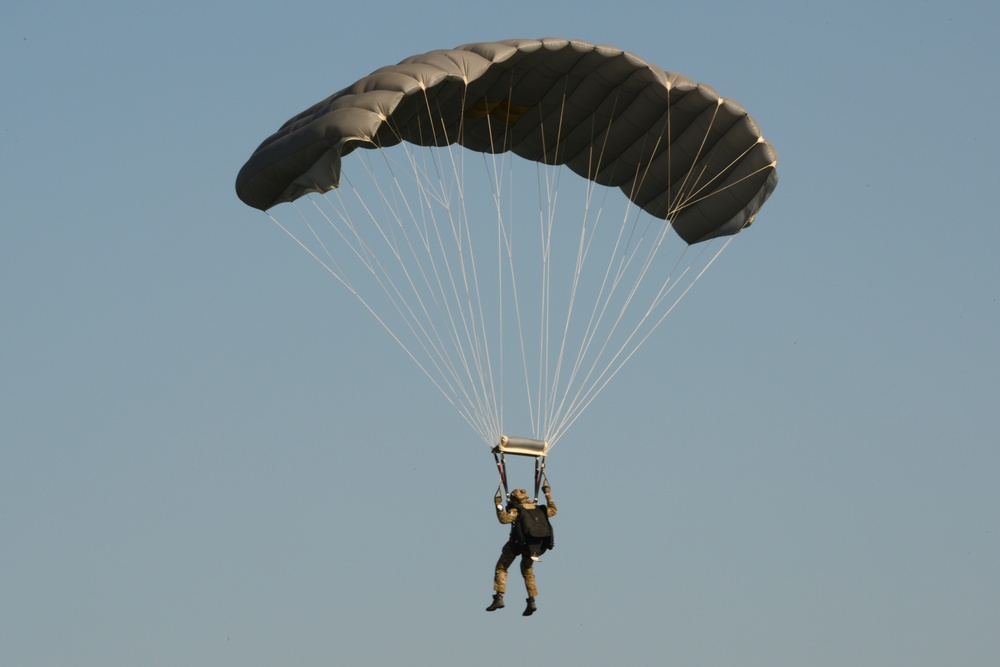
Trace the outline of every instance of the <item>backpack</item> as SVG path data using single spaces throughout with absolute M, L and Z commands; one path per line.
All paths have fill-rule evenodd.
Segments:
M 536 558 L 554 547 L 553 531 L 547 514 L 547 510 L 545 506 L 530 508 L 519 508 L 517 519 L 512 527 L 511 538 L 514 547 L 523 554 Z

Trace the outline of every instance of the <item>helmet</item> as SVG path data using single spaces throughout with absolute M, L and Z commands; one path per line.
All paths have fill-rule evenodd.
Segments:
M 519 504 L 529 501 L 528 493 L 523 489 L 518 488 L 513 490 L 510 495 L 511 500 Z

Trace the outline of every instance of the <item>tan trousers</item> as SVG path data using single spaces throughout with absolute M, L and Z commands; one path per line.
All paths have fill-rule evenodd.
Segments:
M 507 575 L 507 570 L 518 555 L 512 547 L 509 541 L 504 546 L 495 567 L 494 590 L 498 593 L 504 593 L 506 589 Z M 537 596 L 537 591 L 533 569 L 533 562 L 529 556 L 521 555 L 520 571 L 523 577 L 528 596 L 533 597 Z

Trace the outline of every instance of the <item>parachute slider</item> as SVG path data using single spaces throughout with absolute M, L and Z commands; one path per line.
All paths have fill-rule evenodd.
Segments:
M 508 454 L 535 457 L 534 458 L 544 457 L 547 455 L 548 445 L 544 440 L 539 440 L 520 437 L 511 437 L 504 435 L 499 438 L 499 443 L 493 448 L 492 453 L 497 454 Z
M 548 446 L 547 441 L 518 437 L 501 436 L 498 443 L 492 450 L 500 477 L 504 495 L 509 497 L 509 492 L 506 471 L 505 454 L 533 457 L 535 461 L 534 490 L 534 502 L 537 503 L 538 493 L 543 480 L 547 480 L 544 469 Z

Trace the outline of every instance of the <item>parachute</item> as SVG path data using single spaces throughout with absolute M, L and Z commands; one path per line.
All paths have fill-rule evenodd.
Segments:
M 777 154 L 745 109 L 707 86 L 659 68 L 622 49 L 575 40 L 547 39 L 476 43 L 416 55 L 376 71 L 293 117 L 259 146 L 239 172 L 235 188 L 242 202 L 262 210 L 358 299 L 490 447 L 498 444 L 508 422 L 551 447 L 651 334 L 736 234 L 750 225 L 777 183 Z

